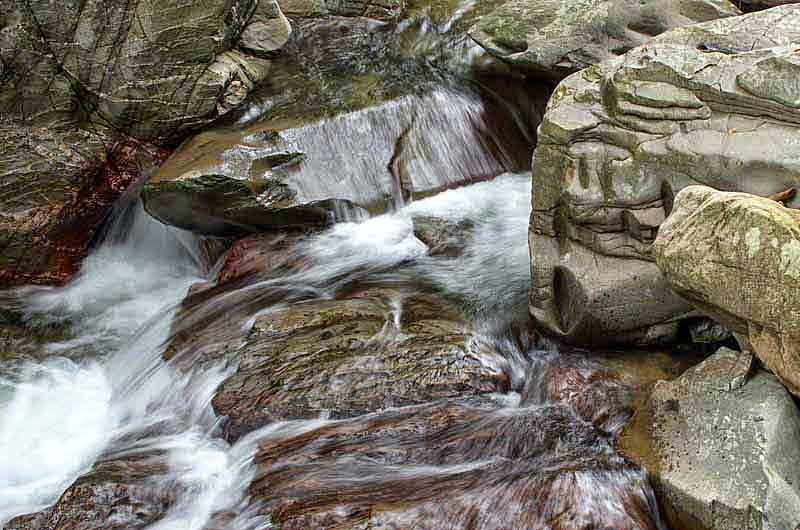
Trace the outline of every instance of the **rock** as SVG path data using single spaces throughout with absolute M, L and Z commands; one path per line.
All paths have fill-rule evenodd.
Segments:
M 798 0 L 733 0 L 741 10 L 748 12 L 770 8 L 783 5 L 799 3 Z
M 534 131 L 548 88 L 512 78 L 482 80 L 480 85 L 463 82 L 470 48 L 463 33 L 425 30 L 418 14 L 399 25 L 379 22 L 371 18 L 334 16 L 315 18 L 294 18 L 291 39 L 271 64 L 269 77 L 252 92 L 249 108 L 235 113 L 182 145 L 143 188 L 146 210 L 164 222 L 199 233 L 240 237 L 248 233 L 287 227 L 316 227 L 366 211 L 383 212 L 411 198 L 419 198 L 448 188 L 492 178 L 504 172 L 528 169 Z
M 33 283 L 65 283 L 78 271 L 97 230 L 123 192 L 139 179 L 143 170 L 159 163 L 167 157 L 168 150 L 134 141 L 113 143 L 106 149 L 97 135 L 76 129 L 62 133 L 45 128 L 27 129 L 13 125 L 1 131 L 8 133 L 0 142 L 13 141 L 17 148 L 2 150 L 0 158 L 0 286 Z
M 3 530 L 137 530 L 147 528 L 163 517 L 175 501 L 177 492 L 159 488 L 154 479 L 168 471 L 165 463 L 152 461 L 147 453 L 120 458 L 113 458 L 96 463 L 93 469 L 76 480 L 61 496 L 54 506 L 40 512 L 16 517 L 7 523 Z
M 452 221 L 445 219 L 427 216 L 413 216 L 414 235 L 428 246 L 428 254 L 432 256 L 439 256 L 456 257 L 462 254 L 469 240 L 474 223 L 469 220 Z
M 622 443 L 625 452 L 649 471 L 666 516 L 672 528 L 702 528 L 712 530 L 777 530 L 797 528 L 800 522 L 800 414 L 792 398 L 773 375 L 759 370 L 742 385 L 741 376 L 748 367 L 747 354 L 743 363 L 738 352 L 722 347 L 718 352 L 674 381 L 657 383 L 645 407 L 628 429 Z
M 672 209 L 675 195 L 686 186 L 700 182 L 721 189 L 768 196 L 798 185 L 800 164 L 800 109 L 788 103 L 796 79 L 790 66 L 796 46 L 782 45 L 800 38 L 800 6 L 796 5 L 675 29 L 622 56 L 568 77 L 557 88 L 547 107 L 533 159 L 533 210 L 530 232 L 533 284 L 530 306 L 532 315 L 545 330 L 574 344 L 593 345 L 605 343 L 648 343 L 674 339 L 683 319 L 699 316 L 671 290 L 655 264 L 652 247 L 658 228 Z M 767 123 L 762 118 L 766 112 L 772 117 Z M 789 204 L 800 205 L 796 197 Z
M 288 37 L 288 27 L 276 4 L 267 0 L 207 1 L 188 4 L 171 0 L 164 2 L 111 3 L 93 0 L 76 5 L 43 1 L 3 3 L 0 32 L 0 145 L 11 146 L 0 153 L 0 284 L 64 283 L 76 272 L 96 230 L 111 205 L 129 185 L 165 158 L 163 147 L 179 141 L 190 130 L 208 123 L 240 103 L 250 88 L 266 75 L 270 62 L 261 55 L 278 50 Z M 242 32 L 246 36 L 242 49 L 235 48 Z
M 230 418 L 229 437 L 235 439 L 253 428 L 280 420 L 319 417 L 322 413 L 336 419 L 350 417 L 387 408 L 423 403 L 444 398 L 463 397 L 508 390 L 508 376 L 485 362 L 469 348 L 469 330 L 454 308 L 431 295 L 415 294 L 403 297 L 402 293 L 383 289 L 340 300 L 312 300 L 273 310 L 256 320 L 244 344 L 234 355 L 240 364 L 237 373 L 222 384 L 213 402 L 215 411 Z
M 654 247 L 657 263 L 671 287 L 698 307 L 733 331 L 743 348 L 753 351 L 787 386 L 795 395 L 800 395 L 800 309 L 800 270 L 797 265 L 800 247 L 800 211 L 787 208 L 771 200 L 747 194 L 721 192 L 705 186 L 689 186 L 677 195 L 673 212 L 662 227 Z
M 548 0 L 533 2 L 526 0 L 513 0 L 503 4 L 472 27 L 469 34 L 491 54 L 529 73 L 553 79 L 561 79 L 574 72 L 622 54 L 644 43 L 652 37 L 679 26 L 739 15 L 739 11 L 728 0 L 648 0 L 644 1 L 620 0 L 589 1 L 583 0 Z
M 723 325 L 711 319 L 703 318 L 693 322 L 689 323 L 689 333 L 692 342 L 696 344 L 711 344 L 723 342 L 733 337 L 732 333 Z
M 644 475 L 617 455 L 608 439 L 598 436 L 592 427 L 561 405 L 503 408 L 448 401 L 385 411 L 338 422 L 294 422 L 282 425 L 260 441 L 255 460 L 258 470 L 249 491 L 252 498 L 263 501 L 262 513 L 271 515 L 272 522 L 287 530 L 335 528 L 362 529 L 424 528 L 431 530 L 474 528 L 489 530 L 520 528 L 655 530 L 663 528 L 650 487 Z

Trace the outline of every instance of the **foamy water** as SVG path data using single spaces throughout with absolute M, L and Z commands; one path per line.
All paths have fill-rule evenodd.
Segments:
M 120 213 L 102 245 L 89 257 L 77 279 L 64 288 L 22 290 L 30 321 L 66 323 L 73 331 L 73 338 L 51 346 L 54 351 L 90 346 L 107 354 L 77 361 L 55 356 L 42 363 L 21 365 L 2 385 L 2 412 L 0 416 L 0 521 L 39 510 L 53 503 L 79 475 L 87 471 L 101 454 L 119 455 L 131 450 L 160 449 L 167 455 L 169 475 L 158 478 L 164 487 L 182 492 L 170 512 L 153 527 L 159 530 L 200 530 L 217 511 L 236 510 L 242 513 L 228 523 L 228 528 L 251 529 L 268 524 L 261 518 L 248 515 L 246 493 L 253 471 L 254 437 L 245 438 L 232 446 L 220 439 L 211 401 L 219 384 L 232 373 L 232 366 L 206 367 L 202 373 L 179 373 L 162 360 L 162 350 L 170 333 L 175 307 L 191 284 L 204 278 L 203 264 L 193 237 L 152 220 L 139 206 Z M 283 281 L 324 285 L 333 278 L 405 267 L 407 274 L 420 274 L 468 297 L 499 302 L 507 297 L 488 281 L 495 272 L 483 270 L 486 261 L 506 259 L 504 279 L 527 276 L 527 257 L 509 252 L 509 247 L 524 247 L 525 229 L 509 230 L 529 215 L 530 175 L 507 175 L 496 180 L 450 191 L 413 203 L 399 211 L 354 223 L 341 223 L 301 244 L 301 252 L 313 257 L 315 266 Z M 414 216 L 435 216 L 452 221 L 471 220 L 476 225 L 464 256 L 451 261 L 427 258 L 428 247 L 414 235 Z

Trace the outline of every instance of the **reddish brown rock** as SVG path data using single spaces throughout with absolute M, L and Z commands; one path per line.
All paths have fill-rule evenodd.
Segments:
M 98 462 L 91 471 L 77 479 L 61 496 L 54 506 L 37 513 L 18 516 L 7 523 L 3 530 L 138 530 L 146 528 L 163 517 L 174 502 L 178 492 L 171 488 L 158 487 L 157 477 L 166 473 L 167 466 L 159 460 L 157 454 L 149 453 Z
M 98 148 L 90 158 L 79 153 L 57 170 L 65 173 L 58 176 L 60 182 L 66 182 L 63 188 L 54 191 L 52 197 L 28 198 L 21 174 L 33 168 L 17 168 L 17 181 L 8 181 L 0 186 L 0 190 L 9 194 L 20 194 L 16 199 L 6 201 L 8 208 L 0 216 L 0 285 L 43 284 L 63 284 L 70 280 L 79 269 L 98 228 L 122 194 L 142 176 L 142 172 L 163 162 L 169 154 L 168 150 L 130 140 L 114 144 L 106 151 Z M 54 144 L 40 146 L 44 149 L 69 149 L 73 147 L 59 142 L 53 138 Z
M 256 459 L 258 471 L 249 493 L 264 503 L 262 508 L 283 530 L 424 528 L 430 530 L 479 528 L 483 530 L 529 529 L 582 530 L 587 528 L 609 530 L 654 530 L 662 528 L 654 499 L 644 475 L 621 458 L 598 432 L 562 405 L 524 408 L 500 409 L 450 402 L 389 410 L 345 421 L 314 424 L 292 423 L 261 441 Z

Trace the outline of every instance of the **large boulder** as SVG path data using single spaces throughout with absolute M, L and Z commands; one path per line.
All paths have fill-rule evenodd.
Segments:
M 754 352 L 787 386 L 796 396 L 800 394 L 800 211 L 787 208 L 777 202 L 748 194 L 720 192 L 706 186 L 689 186 L 677 195 L 673 212 L 661 228 L 654 247 L 657 264 L 671 287 L 703 311 L 723 323 L 736 334 L 742 346 Z
M 98 0 L 78 4 L 5 0 L 0 5 L 0 143 L 3 147 L 0 159 L 0 284 L 63 283 L 76 272 L 97 228 L 116 198 L 142 174 L 166 158 L 162 148 L 182 138 L 189 130 L 212 121 L 243 101 L 249 89 L 266 76 L 271 57 L 289 37 L 288 23 L 273 0 L 182 2 L 102 2 Z
M 675 194 L 690 184 L 704 183 L 723 190 L 742 191 L 767 196 L 800 184 L 800 111 L 795 95 L 797 54 L 791 42 L 800 38 L 800 6 L 785 6 L 753 14 L 675 29 L 624 55 L 568 77 L 558 87 L 548 105 L 533 160 L 533 207 L 530 236 L 533 282 L 530 307 L 534 318 L 548 331 L 573 343 L 650 342 L 674 338 L 680 318 L 693 316 L 693 308 L 671 291 L 654 262 L 652 244 L 660 225 L 671 211 Z
M 794 401 L 775 377 L 761 369 L 750 375 L 752 357 L 723 347 L 714 355 L 673 381 L 657 383 L 645 406 L 626 430 L 622 444 L 625 452 L 649 471 L 666 516 L 672 528 L 694 528 L 710 530 L 785 530 L 797 528 L 800 523 L 800 414 Z
M 645 42 L 652 37 L 679 26 L 739 15 L 740 11 L 728 0 L 548 0 L 533 2 L 526 0 L 510 0 L 480 20 L 470 31 L 470 35 L 493 55 L 529 73 L 553 79 L 561 79 L 572 73 L 610 58 L 616 57 Z

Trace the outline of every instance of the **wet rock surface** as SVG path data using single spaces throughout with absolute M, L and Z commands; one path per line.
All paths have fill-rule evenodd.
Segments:
M 553 79 L 561 79 L 579 70 L 620 55 L 662 33 L 679 26 L 739 15 L 740 11 L 728 0 L 702 0 L 698 1 L 666 0 L 633 1 L 623 0 L 601 1 L 569 0 L 549 0 L 534 2 L 523 0 L 513 0 L 503 4 L 490 14 L 482 18 L 470 29 L 470 35 L 491 54 L 529 73 Z
M 705 312 L 721 322 L 734 332 L 742 347 L 755 353 L 770 370 L 796 395 L 800 395 L 800 373 L 798 309 L 794 306 L 799 289 L 796 250 L 800 248 L 800 212 L 768 199 L 742 193 L 721 192 L 705 186 L 692 186 L 684 189 L 676 198 L 673 212 L 661 229 L 654 248 L 657 264 L 672 288 Z M 726 285 L 738 285 L 734 291 L 722 288 Z
M 673 528 L 733 529 L 754 530 L 795 528 L 800 522 L 800 471 L 796 465 L 800 450 L 800 414 L 792 398 L 774 376 L 762 370 L 751 371 L 749 356 L 723 347 L 714 355 L 673 381 L 657 383 L 645 406 L 626 430 L 622 443 L 625 452 L 651 473 L 666 517 Z
M 647 343 L 674 339 L 679 330 L 678 320 L 696 316 L 689 305 L 673 293 L 654 262 L 652 244 L 659 227 L 672 209 L 675 195 L 686 185 L 701 183 L 723 189 L 767 196 L 797 185 L 798 108 L 786 96 L 793 85 L 794 46 L 784 45 L 797 38 L 800 6 L 785 6 L 732 19 L 723 19 L 673 30 L 622 56 L 568 77 L 559 86 L 548 104 L 533 162 L 533 210 L 530 233 L 533 279 L 530 309 L 534 317 L 548 331 L 578 345 L 608 342 Z
M 54 506 L 38 513 L 16 517 L 6 524 L 5 530 L 102 530 L 144 529 L 161 519 L 175 500 L 175 490 L 167 491 L 157 486 L 156 478 L 166 472 L 166 466 L 151 455 L 144 454 L 131 457 L 114 458 L 96 463 L 92 470 L 82 476 L 64 492 Z
M 178 2 L 85 2 L 78 5 L 8 1 L 3 4 L 0 26 L 0 142 L 11 147 L 0 154 L 0 284 L 64 283 L 77 271 L 95 232 L 107 214 L 110 206 L 141 172 L 164 160 L 159 148 L 180 139 L 189 129 L 208 123 L 243 101 L 248 89 L 266 74 L 270 61 L 236 48 L 236 42 L 251 20 L 260 25 L 256 35 L 245 31 L 247 50 L 255 50 L 268 32 L 273 38 L 269 45 L 273 50 L 288 38 L 288 25 L 274 2 L 262 1 L 223 2 L 212 1 L 189 4 Z M 279 21 L 268 30 L 263 25 Z
M 655 500 L 644 477 L 616 454 L 610 445 L 562 405 L 498 410 L 450 402 L 397 409 L 304 429 L 287 424 L 260 442 L 257 457 L 258 477 L 250 487 L 251 494 L 265 501 L 264 512 L 284 528 L 388 528 L 423 526 L 427 528 L 535 528 L 574 529 L 590 527 L 629 529 L 663 529 L 655 510 Z
M 253 428 L 284 419 L 316 418 L 324 414 L 334 418 L 350 417 L 387 408 L 423 403 L 441 399 L 508 391 L 509 376 L 491 365 L 503 362 L 501 356 L 488 363 L 469 347 L 469 329 L 453 307 L 431 295 L 414 294 L 404 297 L 401 292 L 384 289 L 359 293 L 356 297 L 331 301 L 315 300 L 293 304 L 290 308 L 273 310 L 256 320 L 244 344 L 234 353 L 239 364 L 237 373 L 222 384 L 214 400 L 215 411 L 230 418 L 230 437 L 235 438 Z

